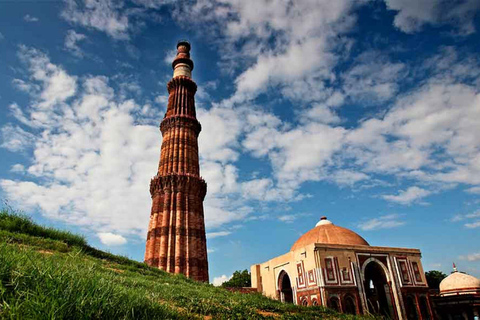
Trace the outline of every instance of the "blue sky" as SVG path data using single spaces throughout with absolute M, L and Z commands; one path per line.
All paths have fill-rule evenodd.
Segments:
M 42 223 L 86 234 L 89 242 L 102 249 L 142 260 L 150 208 L 149 183 L 158 166 L 161 138 L 158 127 L 167 106 L 166 84 L 172 76 L 171 64 L 177 39 L 187 39 L 192 43 L 193 76 L 199 87 L 196 97 L 198 116 L 203 128 L 199 140 L 201 172 L 208 185 L 205 207 L 211 281 L 218 283 L 238 270 L 287 252 L 298 237 L 313 227 L 323 214 L 335 224 L 355 230 L 372 245 L 421 248 L 424 268 L 450 272 L 453 260 L 464 271 L 480 277 L 480 68 L 479 51 L 480 3 L 475 0 L 453 1 L 409 1 L 405 0 L 365 1 L 275 1 L 203 0 L 182 2 L 149 0 L 114 1 L 68 0 L 64 1 L 0 1 L 0 198 Z

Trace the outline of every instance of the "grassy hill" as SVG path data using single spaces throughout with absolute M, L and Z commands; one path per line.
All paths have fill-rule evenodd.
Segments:
M 173 275 L 126 258 L 101 251 L 89 246 L 83 237 L 67 232 L 37 225 L 24 216 L 4 210 L 0 212 L 0 318 L 5 319 L 355 319 L 359 319 L 352 316 L 342 315 L 321 307 L 304 307 L 280 303 L 257 294 L 245 294 L 235 293 L 207 284 L 195 282 L 181 275 Z

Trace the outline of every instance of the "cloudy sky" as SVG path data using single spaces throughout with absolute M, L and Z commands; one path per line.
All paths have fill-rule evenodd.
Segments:
M 203 128 L 199 140 L 201 172 L 208 184 L 205 208 L 211 280 L 227 279 L 233 272 L 286 252 L 300 235 L 312 228 L 323 214 L 333 222 L 358 232 L 372 245 L 421 248 L 425 268 L 450 272 L 454 260 L 460 269 L 480 277 L 480 1 L 395 0 L 359 1 L 202 0 L 194 1 L 128 0 L 0 1 L 0 198 L 42 223 L 84 233 L 91 244 L 142 261 L 150 208 L 149 183 L 157 168 L 162 137 L 158 127 L 167 106 L 166 84 L 172 76 L 171 64 L 177 40 L 186 38 L 192 43 L 193 76 L 198 85 L 197 110 Z

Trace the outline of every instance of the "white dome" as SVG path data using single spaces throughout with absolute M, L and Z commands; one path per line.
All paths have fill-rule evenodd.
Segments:
M 440 296 L 448 295 L 467 294 L 471 294 L 480 293 L 480 279 L 470 275 L 464 273 L 458 272 L 454 272 L 441 281 L 440 286 Z
M 320 222 L 319 220 L 315 226 L 316 227 L 324 225 L 332 224 L 332 222 L 328 220 L 326 216 L 322 216 L 320 220 Z
M 351 230 L 335 225 L 323 216 L 313 229 L 310 230 L 297 239 L 297 240 L 290 249 L 293 251 L 314 243 L 325 244 L 352 245 L 369 245 L 361 236 Z

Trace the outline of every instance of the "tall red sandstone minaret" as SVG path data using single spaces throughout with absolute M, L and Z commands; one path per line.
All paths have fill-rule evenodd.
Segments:
M 177 45 L 177 54 L 172 64 L 173 70 L 173 77 L 167 85 L 169 96 L 167 110 L 160 127 L 163 137 L 158 174 L 151 180 L 150 187 L 152 206 L 146 244 L 145 262 L 150 265 L 172 273 L 181 273 L 195 280 L 209 282 L 203 202 L 206 192 L 206 184 L 199 174 L 198 137 L 202 127 L 196 118 L 194 95 L 197 89 L 195 82 L 191 78 L 191 72 L 193 68 L 193 62 L 190 58 L 190 44 L 186 41 L 180 41 Z

